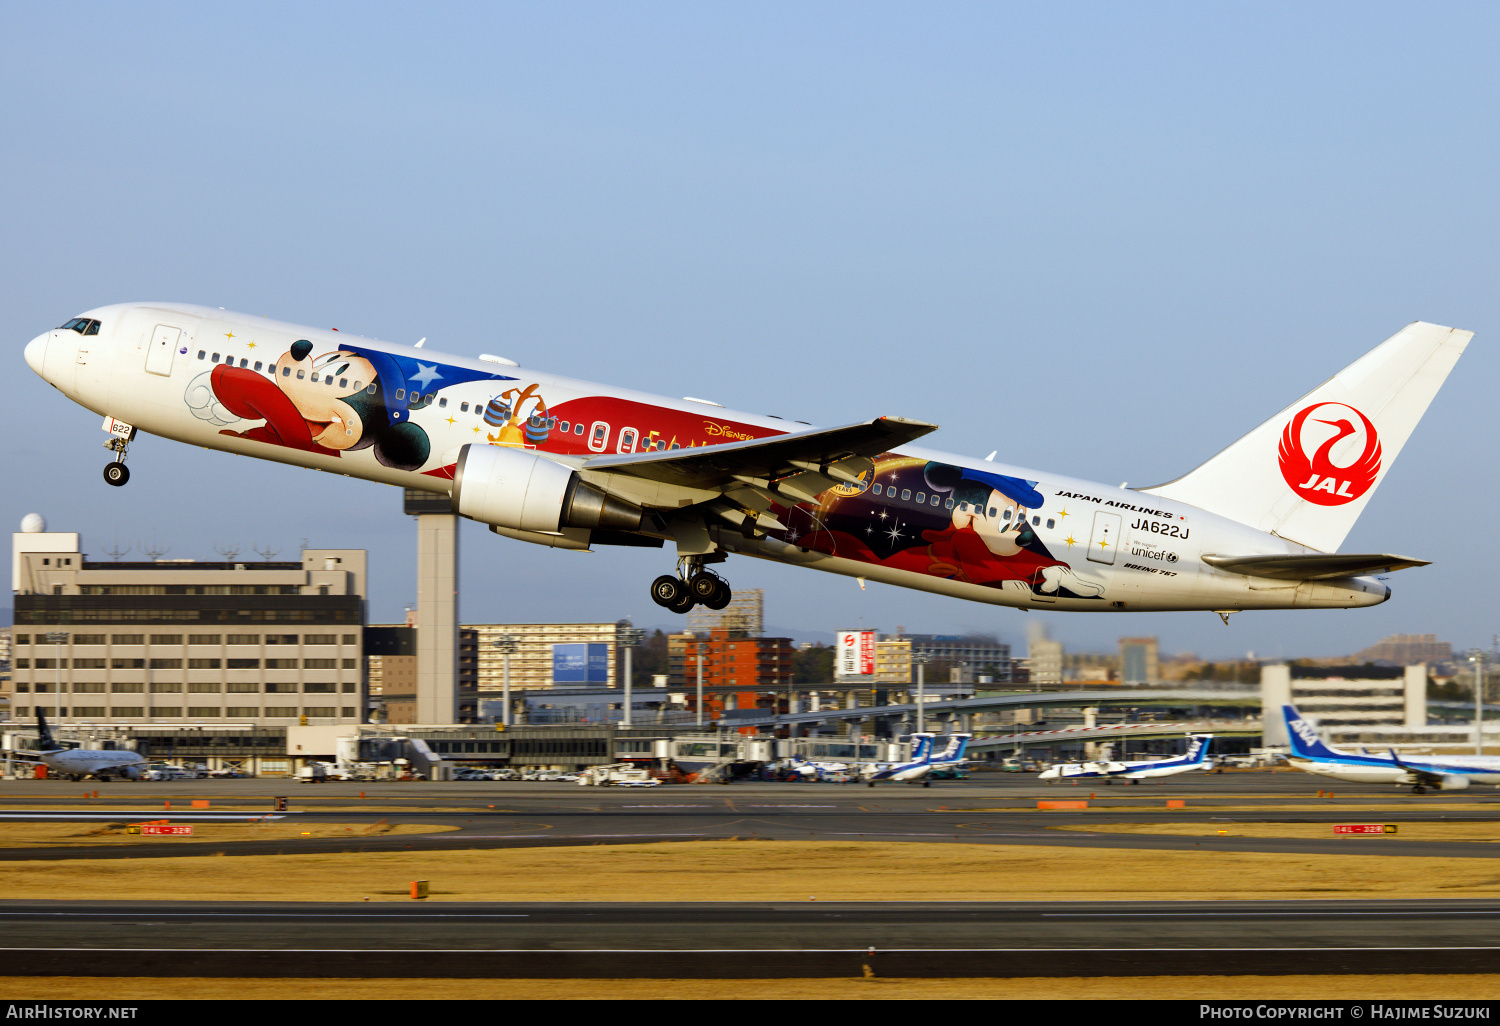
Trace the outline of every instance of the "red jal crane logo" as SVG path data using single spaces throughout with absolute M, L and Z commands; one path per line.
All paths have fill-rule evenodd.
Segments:
M 1343 505 L 1364 495 L 1374 484 L 1381 468 L 1381 448 L 1375 427 L 1367 417 L 1355 408 L 1339 403 L 1319 403 L 1302 409 L 1284 430 L 1279 447 L 1279 465 L 1286 483 L 1302 498 L 1319 505 L 1330 506 Z M 1344 411 L 1353 414 L 1362 426 L 1365 440 L 1363 450 L 1351 464 L 1341 468 L 1332 461 L 1331 454 L 1336 445 L 1360 430 Z M 1303 425 L 1314 411 L 1322 412 L 1325 418 L 1315 418 L 1315 422 L 1336 428 L 1335 434 L 1322 443 L 1310 459 L 1303 448 Z

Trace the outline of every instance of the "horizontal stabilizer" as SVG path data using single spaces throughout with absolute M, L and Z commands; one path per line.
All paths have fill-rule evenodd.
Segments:
M 1223 571 L 1255 577 L 1294 581 L 1312 581 L 1390 572 L 1412 567 L 1429 565 L 1429 561 L 1418 560 L 1390 554 L 1318 554 L 1249 555 L 1247 556 L 1203 555 L 1204 562 Z

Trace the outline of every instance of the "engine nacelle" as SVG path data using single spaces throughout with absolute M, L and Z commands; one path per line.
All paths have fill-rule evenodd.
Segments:
M 1469 789 L 1470 784 L 1470 779 L 1466 776 L 1459 774 L 1443 774 L 1441 778 L 1440 789 L 1444 791 Z
M 454 513 L 509 531 L 556 536 L 566 529 L 638 531 L 643 517 L 642 509 L 583 481 L 575 470 L 531 451 L 503 446 L 469 444 L 462 447 L 455 470 L 451 495 Z

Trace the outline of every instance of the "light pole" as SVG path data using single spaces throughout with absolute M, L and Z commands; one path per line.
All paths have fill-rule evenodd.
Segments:
M 511 656 L 518 646 L 516 637 L 508 634 L 503 634 L 496 637 L 492 642 L 493 647 L 497 648 L 503 655 L 503 699 L 502 722 L 507 729 L 511 724 L 510 663 Z
M 621 727 L 626 728 L 632 727 L 632 693 L 633 671 L 632 655 L 633 649 L 641 644 L 645 634 L 643 629 L 634 628 L 628 617 L 617 622 L 616 627 L 616 643 L 624 648 L 625 660 L 623 705 Z
M 928 652 L 913 652 L 911 658 L 917 669 L 917 705 L 916 728 L 918 733 L 924 732 L 925 724 L 925 664 L 932 658 Z
M 1475 682 L 1475 743 L 1477 755 L 1483 755 L 1482 711 L 1483 693 L 1483 671 L 1484 651 L 1477 649 L 1472 649 L 1467 656 L 1474 668 Z

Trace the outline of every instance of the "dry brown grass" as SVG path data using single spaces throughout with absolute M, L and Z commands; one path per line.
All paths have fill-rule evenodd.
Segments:
M 230 873 L 222 856 L 95 860 L 75 859 L 0 864 L 0 892 L 12 899 L 170 899 L 190 895 L 199 900 L 273 901 L 405 900 L 410 880 L 430 880 L 434 900 L 495 901 L 958 900 L 1145 900 L 1500 897 L 1500 870 L 1485 859 L 1056 848 L 952 843 L 939 845 L 848 841 L 713 841 L 550 848 L 295 854 L 296 839 L 289 839 L 286 856 L 236 856 Z
M 1500 999 L 1500 975 L 1380 975 L 1376 976 L 1288 976 L 960 979 L 581 980 L 303 979 L 148 979 L 93 977 L 0 977 L 0 990 L 10 1000 L 106 1000 L 121 1002 L 170 999 L 371 1000 L 398 999 L 437 1000 L 788 1000 L 1046 1000 L 1050 999 L 1115 1000 L 1146 999 L 1187 1000 L 1345 1000 L 1377 1001 L 1414 1000 L 1473 1001 Z

